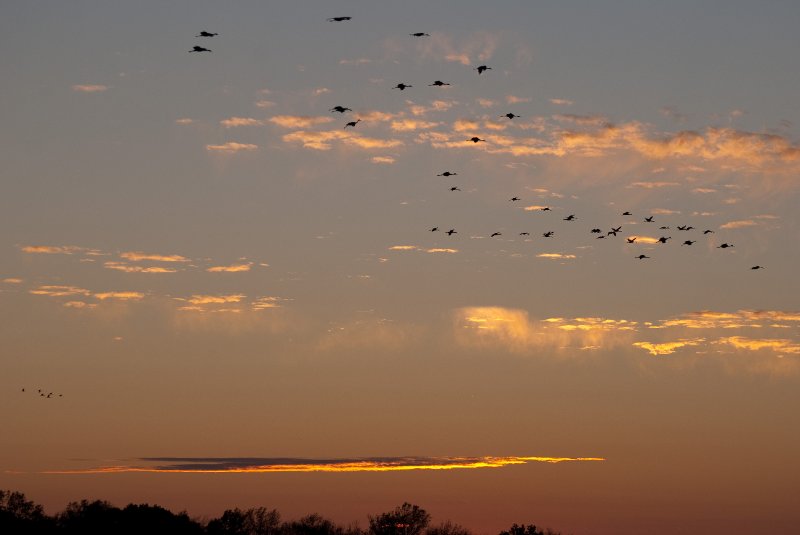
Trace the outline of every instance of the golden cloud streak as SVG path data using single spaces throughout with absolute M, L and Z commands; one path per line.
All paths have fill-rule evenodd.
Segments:
M 264 124 L 263 121 L 256 119 L 252 118 L 236 117 L 231 117 L 231 118 L 220 121 L 220 124 L 226 128 L 231 128 L 243 126 L 259 126 Z
M 271 122 L 285 128 L 308 128 L 332 122 L 334 119 L 330 117 L 322 116 L 310 117 L 312 116 L 301 116 L 280 115 L 270 118 L 269 121 Z
M 682 347 L 698 345 L 706 340 L 702 338 L 697 339 L 683 340 L 661 343 L 639 342 L 632 343 L 635 346 L 647 350 L 652 356 L 657 356 L 673 354 L 676 350 Z
M 253 151 L 258 149 L 258 146 L 254 144 L 244 144 L 236 142 L 229 142 L 224 144 L 218 145 L 206 145 L 206 150 L 227 153 L 233 153 L 245 151 Z
M 81 248 L 74 246 L 24 246 L 20 249 L 25 253 L 38 254 L 70 254 L 81 250 Z
M 94 84 L 77 84 L 72 86 L 73 91 L 79 92 L 90 93 L 102 92 L 106 91 L 110 88 L 106 85 Z
M 565 457 L 519 456 L 517 457 L 469 457 L 415 458 L 351 459 L 317 461 L 313 460 L 293 459 L 273 460 L 278 462 L 257 463 L 258 459 L 247 460 L 225 459 L 163 459 L 178 463 L 161 466 L 112 466 L 84 469 L 43 471 L 44 474 L 107 474 L 130 473 L 302 473 L 315 472 L 338 473 L 367 472 L 396 472 L 422 470 L 449 470 L 495 468 L 539 462 L 554 464 L 569 462 L 598 462 L 607 460 L 601 457 Z M 140 461 L 150 461 L 151 459 L 140 459 Z
M 214 273 L 225 272 L 229 273 L 236 272 L 246 272 L 251 270 L 251 264 L 234 264 L 236 265 L 224 266 L 212 266 L 205 271 Z
M 120 254 L 120 257 L 130 261 L 147 261 L 170 262 L 189 262 L 189 259 L 179 255 L 165 255 L 146 253 L 133 251 L 131 252 L 124 252 Z

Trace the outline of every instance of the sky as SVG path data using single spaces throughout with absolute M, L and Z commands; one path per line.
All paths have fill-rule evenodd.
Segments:
M 799 174 L 800 5 L 790 2 L 689 1 L 319 2 L 27 2 L 10 0 L 1 8 L 0 205 L 0 488 L 19 490 L 51 512 L 82 498 L 156 504 L 210 518 L 231 507 L 276 507 L 287 519 L 317 512 L 346 525 L 409 501 L 424 507 L 437 523 L 449 519 L 484 535 L 531 522 L 573 534 L 792 534 L 798 522 L 800 369 Z

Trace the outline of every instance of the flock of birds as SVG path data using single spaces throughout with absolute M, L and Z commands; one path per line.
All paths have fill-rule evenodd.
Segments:
M 64 395 L 60 393 L 51 392 L 47 392 L 41 389 L 37 389 L 38 397 L 49 399 L 60 398 Z M 22 393 L 27 393 L 26 389 L 23 387 L 21 390 Z
M 589 234 L 598 234 L 595 239 L 605 239 L 618 236 L 622 229 L 622 224 L 605 232 L 599 228 L 592 228 Z M 350 108 L 339 104 L 330 108 L 329 112 L 342 114 L 354 111 Z M 352 20 L 352 16 L 337 16 L 326 19 L 330 22 L 344 22 Z M 392 89 L 403 91 L 415 86 L 404 82 L 399 82 Z M 220 34 L 203 30 L 195 37 L 211 38 Z M 452 85 L 439 79 L 427 85 L 431 87 L 442 87 Z M 473 68 L 480 75 L 493 68 L 486 65 L 480 65 Z M 666 245 L 672 236 L 661 236 L 654 242 L 659 245 Z M 354 128 L 363 120 L 358 118 L 353 121 L 346 122 L 343 128 Z M 697 229 L 690 225 L 680 225 L 675 228 L 683 232 L 689 232 Z M 486 139 L 476 136 L 472 136 L 464 141 L 473 143 L 486 142 Z M 409 33 L 410 37 L 419 38 L 431 37 L 429 33 L 422 32 Z M 212 52 L 210 49 L 196 45 L 188 52 Z M 697 243 L 697 239 L 684 239 L 680 245 L 685 246 L 691 246 Z M 447 177 L 458 176 L 458 172 L 444 171 L 436 176 Z M 725 242 L 715 247 L 723 250 L 735 247 L 732 243 Z M 540 235 L 544 238 L 553 238 L 556 233 L 552 230 L 547 230 Z M 522 117 L 512 112 L 500 116 L 511 120 Z M 563 218 L 563 221 L 573 222 L 578 219 L 576 214 L 571 214 Z M 643 223 L 655 223 L 655 215 L 650 215 L 643 218 Z M 626 237 L 626 244 L 634 244 L 639 236 Z M 455 184 L 449 187 L 449 192 L 458 192 L 463 191 Z M 489 238 L 494 238 L 502 236 L 502 232 L 496 231 L 489 234 Z M 455 228 L 451 228 L 443 233 L 452 236 L 458 232 Z M 652 258 L 644 254 L 639 254 L 633 258 L 640 260 Z M 633 217 L 631 211 L 623 211 L 621 217 Z M 519 202 L 521 198 L 514 195 L 508 202 Z M 663 225 L 657 229 L 663 231 L 670 230 L 671 226 Z M 750 270 L 762 270 L 765 266 L 753 265 Z M 519 232 L 519 236 L 530 237 L 530 231 Z M 701 232 L 704 235 L 714 234 L 713 230 L 707 229 Z M 546 206 L 538 209 L 544 212 L 550 212 L 551 208 Z M 430 228 L 430 232 L 437 232 L 441 229 L 437 226 Z

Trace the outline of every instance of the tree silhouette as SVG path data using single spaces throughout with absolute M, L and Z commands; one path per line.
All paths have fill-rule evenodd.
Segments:
M 425 535 L 472 535 L 471 531 L 464 527 L 448 520 L 436 526 L 429 528 L 425 531 Z
M 369 531 L 371 535 L 420 535 L 430 522 L 430 515 L 423 509 L 418 506 L 406 502 L 396 508 L 392 511 L 373 516 L 369 515 Z
M 55 527 L 52 519 L 44 514 L 42 506 L 26 499 L 24 493 L 0 490 L 0 533 L 19 534 L 43 534 L 53 532 Z

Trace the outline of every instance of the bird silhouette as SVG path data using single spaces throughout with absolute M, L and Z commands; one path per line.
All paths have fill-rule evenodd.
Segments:
M 353 18 L 350 16 L 340 16 L 338 17 L 332 17 L 327 19 L 327 21 L 332 22 L 338 22 L 351 20 Z
M 541 211 L 551 211 L 551 208 L 549 207 L 545 207 L 541 208 Z
M 549 238 L 553 236 L 554 235 L 554 231 L 548 231 L 542 234 L 542 236 L 546 238 Z
M 594 228 L 592 229 L 591 229 L 590 233 L 601 233 L 602 231 L 602 230 L 598 228 Z
M 522 200 L 518 197 L 515 196 L 513 197 L 512 198 L 508 200 L 512 202 L 514 201 L 517 201 Z
M 529 232 L 525 231 L 524 232 L 520 232 L 519 235 L 522 236 L 529 236 L 530 234 Z
M 492 237 L 499 236 L 503 235 L 499 232 L 495 232 L 491 234 L 490 237 L 490 238 Z
M 764 267 L 759 265 L 755 265 L 757 266 L 753 266 L 749 269 L 753 270 L 757 270 L 764 269 Z
M 690 246 L 694 244 L 697 241 L 695 240 L 687 240 L 683 242 L 682 245 L 686 245 Z
M 641 259 L 647 259 L 651 258 L 643 254 L 641 254 L 639 255 L 634 258 Z
M 727 243 L 724 243 L 719 246 L 716 248 L 720 248 L 724 249 L 728 248 L 732 248 L 735 247 L 731 244 Z
M 462 191 L 456 186 L 454 186 L 450 188 L 450 191 Z
M 621 226 L 617 227 L 612 227 L 610 231 L 607 232 L 607 235 L 612 235 L 617 236 L 617 233 L 621 231 Z
M 426 37 L 431 36 L 427 33 L 421 32 L 418 32 L 414 33 L 408 34 L 415 37 Z
M 473 69 L 478 71 L 478 74 L 481 74 L 487 70 L 491 70 L 492 68 L 485 65 L 481 65 Z
M 626 238 L 627 242 L 627 243 L 631 244 L 635 242 L 637 238 L 638 237 L 634 237 L 630 238 Z
M 654 216 L 649 216 L 644 219 L 644 222 L 653 222 L 654 220 Z
M 219 35 L 218 33 L 213 33 L 205 31 L 201 31 L 200 34 L 199 34 L 194 37 L 213 37 Z
M 440 174 L 437 174 L 437 176 L 449 177 L 450 176 L 457 176 L 457 173 L 453 172 L 446 171 Z
M 435 232 L 439 230 L 439 227 L 434 227 L 430 229 L 430 232 Z
M 435 86 L 439 87 L 452 85 L 450 83 L 446 83 L 439 80 L 437 80 L 432 83 L 433 84 L 429 84 L 429 86 Z
M 574 214 L 570 214 L 570 215 L 562 219 L 565 221 L 573 221 L 577 218 L 576 217 Z
M 352 111 L 352 109 L 338 105 L 330 109 L 329 111 L 343 113 L 347 111 Z
M 510 112 L 508 113 L 500 116 L 503 117 L 507 117 L 508 119 L 512 119 L 522 117 L 520 116 Z
M 712 233 L 714 233 L 714 231 L 712 230 L 706 229 L 708 230 L 704 230 L 703 233 L 705 235 Z
M 658 243 L 664 244 L 667 243 L 668 240 L 671 239 L 671 235 L 670 237 L 665 237 L 661 236 L 658 240 L 657 239 Z
M 626 211 L 621 214 L 621 215 L 625 216 L 629 216 L 633 214 L 629 211 Z
M 404 90 L 407 88 L 413 87 L 414 86 L 402 83 L 398 83 L 397 85 L 392 88 L 397 89 Z
M 454 234 L 458 232 L 454 229 L 451 229 L 446 232 L 447 234 L 452 236 Z
M 347 123 L 346 124 L 343 128 L 351 127 L 355 127 L 357 124 L 357 123 L 361 122 L 361 119 L 357 119 L 359 120 L 349 122 Z
M 670 228 L 670 226 L 660 226 L 659 229 L 662 230 L 669 230 Z
M 467 141 L 472 141 L 473 143 L 484 142 L 487 140 L 483 139 L 475 136 L 473 137 L 468 139 Z
M 191 52 L 213 52 L 209 49 L 205 48 L 201 46 L 195 45 L 192 50 L 188 51 Z

